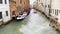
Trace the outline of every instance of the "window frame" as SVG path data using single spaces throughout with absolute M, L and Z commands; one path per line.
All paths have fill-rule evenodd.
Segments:
M 3 0 L 0 0 L 0 4 L 3 4 Z
M 5 0 L 5 4 L 7 4 L 7 0 Z
M 8 16 L 8 11 L 6 11 L 6 16 Z
M 2 12 L 0 12 L 0 19 L 2 19 Z
M 20 5 L 22 2 L 22 0 L 20 0 Z

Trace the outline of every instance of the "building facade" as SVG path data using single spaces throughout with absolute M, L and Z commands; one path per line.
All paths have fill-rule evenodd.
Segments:
M 50 11 L 51 16 L 56 20 L 54 21 L 60 22 L 59 11 L 60 13 L 60 3 L 59 5 L 60 1 L 60 0 L 52 0 L 51 7 L 51 13 Z M 55 2 L 56 2 L 56 3 L 55 4 Z
M 0 21 L 3 21 L 5 23 L 9 21 L 10 19 L 11 21 L 10 14 L 9 4 L 9 0 L 0 0 Z
M 49 12 L 50 4 L 50 0 L 36 0 L 35 3 L 36 3 L 35 6 L 37 7 L 34 7 L 44 13 L 49 17 Z
M 49 17 L 52 25 L 52 26 L 56 27 L 56 29 L 58 29 L 60 31 L 60 0 L 41 0 L 39 1 L 39 0 L 36 0 L 35 2 L 38 3 L 38 5 L 37 4 L 35 4 L 34 8 L 39 10 L 44 13 L 45 15 L 47 15 L 47 17 Z M 38 6 L 36 7 L 36 6 Z M 37 2 L 36 1 L 37 1 Z M 38 7 L 38 8 L 37 8 Z
M 30 8 L 30 4 L 29 0 L 0 0 L 0 24 L 5 24 L 13 18 L 11 17 L 15 17 L 18 16 L 19 13 L 24 12 L 28 12 L 26 11 Z
M 18 14 L 24 11 L 25 11 L 30 8 L 30 4 L 29 0 L 12 0 L 8 1 L 10 2 L 10 13 L 11 17 L 19 16 L 18 15 Z
M 52 16 L 50 16 L 52 20 L 51 19 L 52 23 L 53 24 L 55 24 L 52 26 L 56 27 L 56 30 L 57 28 L 60 32 L 60 0 L 50 0 L 52 1 L 51 5 L 51 9 L 50 14 Z
M 16 6 L 16 0 L 9 0 L 10 12 L 10 16 L 13 17 L 15 17 L 16 9 L 17 11 Z M 13 18 L 11 18 L 11 19 L 12 19 Z

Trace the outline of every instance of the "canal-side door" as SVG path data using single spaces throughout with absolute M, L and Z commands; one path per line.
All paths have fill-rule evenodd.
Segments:
M 17 16 L 16 15 L 14 10 L 12 13 L 13 17 Z

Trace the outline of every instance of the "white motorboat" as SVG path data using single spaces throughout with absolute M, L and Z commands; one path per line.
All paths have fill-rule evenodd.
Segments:
M 17 20 L 19 20 L 23 19 L 27 16 L 27 12 L 25 12 L 21 15 L 18 15 Z

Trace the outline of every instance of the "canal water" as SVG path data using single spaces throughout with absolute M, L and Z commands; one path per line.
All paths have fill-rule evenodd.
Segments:
M 50 21 L 41 13 L 33 9 L 31 9 L 31 11 L 30 15 L 29 15 L 23 20 L 17 21 L 15 20 L 6 25 L 0 27 L 0 34 L 60 34 L 60 32 L 56 31 L 55 29 L 50 26 L 49 25 Z

